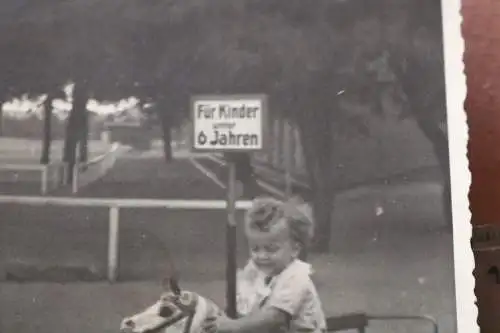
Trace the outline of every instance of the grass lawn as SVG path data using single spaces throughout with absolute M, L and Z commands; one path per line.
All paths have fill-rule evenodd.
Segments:
M 226 197 L 225 191 L 195 168 L 188 160 L 183 158 L 167 164 L 162 157 L 142 158 L 135 158 L 130 152 L 131 158 L 119 158 L 112 170 L 104 177 L 79 191 L 79 197 L 86 197 L 143 198 L 168 199 L 222 199 Z
M 453 285 L 451 281 L 451 254 L 449 248 L 449 238 L 439 235 L 420 237 L 411 244 L 405 243 L 410 248 L 426 246 L 426 250 L 421 253 L 405 250 L 402 246 L 392 249 L 392 256 L 373 246 L 371 253 L 348 256 L 337 256 L 333 254 L 313 257 L 312 262 L 316 270 L 316 280 L 325 311 L 330 315 L 362 310 L 377 314 L 389 313 L 406 314 L 430 314 L 438 318 L 442 333 L 453 333 L 454 316 Z M 2 332 L 62 332 L 75 333 L 85 331 L 106 333 L 116 332 L 121 318 L 147 306 L 159 297 L 160 287 L 158 281 L 138 281 L 110 284 L 101 282 L 91 283 L 5 283 L 1 285 L 0 304 L 1 312 L 0 319 Z M 224 265 L 219 257 L 203 252 L 203 260 L 196 260 L 180 267 L 183 287 L 196 291 L 223 306 L 225 287 L 222 273 Z M 430 333 L 430 327 L 421 323 L 374 323 L 368 333 Z M 217 276 L 199 275 L 195 279 L 192 274 L 205 270 L 218 272 Z
M 0 140 L 0 163 L 15 163 L 16 161 L 30 163 L 28 162 L 38 163 L 41 152 L 41 140 L 34 140 L 2 137 Z M 109 145 L 99 140 L 89 140 L 89 153 L 91 158 L 103 153 L 109 149 Z M 61 160 L 63 146 L 64 142 L 61 140 L 54 140 L 51 145 L 51 157 L 55 160 Z
M 0 164 L 9 164 L 38 165 L 41 153 L 41 141 L 37 140 L 32 140 L 2 137 L 0 140 Z M 41 171 L 37 170 L 8 170 L 0 168 L 0 194 L 7 195 L 39 195 L 41 192 Z M 109 150 L 109 146 L 98 140 L 91 140 L 89 143 L 89 159 L 99 156 Z M 59 140 L 54 140 L 51 147 L 51 160 L 55 162 L 62 160 L 63 141 Z
M 146 306 L 157 298 L 160 291 L 159 280 L 171 272 L 171 262 L 175 263 L 183 285 L 223 304 L 224 299 L 225 211 L 186 211 L 159 209 L 127 209 L 120 212 L 120 282 L 112 285 L 101 281 L 90 281 L 104 276 L 106 268 L 107 232 L 107 209 L 94 208 L 29 207 L 18 205 L 0 205 L 2 221 L 0 225 L 0 265 L 4 273 L 8 270 L 17 281 L 0 281 L 0 332 L 69 332 L 116 332 L 121 318 Z M 402 186 L 380 186 L 347 192 L 337 198 L 332 235 L 332 253 L 312 256 L 311 261 L 315 267 L 317 283 L 326 313 L 334 314 L 363 309 L 373 313 L 405 313 L 428 314 L 438 318 L 443 333 L 453 333 L 454 310 L 452 236 L 441 231 L 443 224 L 439 201 L 439 186 L 433 183 L 416 183 Z M 118 160 L 116 169 L 102 180 L 89 186 L 81 195 L 99 197 L 103 196 L 173 198 L 225 198 L 222 189 L 201 174 L 184 159 L 165 167 L 160 160 Z M 372 333 L 427 333 L 426 325 L 409 323 L 392 325 L 374 324 Z M 244 261 L 246 252 L 243 234 L 238 230 L 238 255 L 240 263 Z M 375 215 L 376 207 L 382 207 L 383 215 Z M 19 269 L 20 265 L 29 265 L 31 270 Z
M 64 276 L 60 279 L 91 279 L 95 275 L 102 277 L 106 271 L 106 256 L 108 236 L 108 208 L 45 206 L 29 206 L 18 204 L 0 204 L 2 219 L 0 226 L 1 265 L 11 267 L 16 273 L 18 265 L 26 265 L 49 268 L 55 266 L 85 267 L 87 270 L 77 272 L 77 276 Z M 183 258 L 187 258 L 191 261 L 197 259 L 197 254 L 208 253 L 224 258 L 225 222 L 227 214 L 223 211 L 193 211 L 162 209 L 129 208 L 120 210 L 120 243 L 121 257 L 120 274 L 124 279 L 157 278 L 163 275 L 168 264 L 164 257 L 172 251 L 180 257 L 178 265 L 183 265 Z M 217 199 L 224 198 L 224 191 L 203 175 L 186 160 L 181 160 L 166 167 L 161 159 L 154 159 L 145 163 L 141 160 L 119 160 L 114 170 L 99 181 L 84 188 L 78 196 L 138 198 L 150 197 L 164 199 Z M 207 271 L 198 271 L 194 265 L 192 275 L 211 274 Z M 48 272 L 49 276 L 55 272 Z

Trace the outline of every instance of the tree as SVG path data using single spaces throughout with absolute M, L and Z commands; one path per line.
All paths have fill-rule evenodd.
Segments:
M 113 91 L 127 67 L 124 62 L 125 56 L 121 46 L 120 21 L 112 20 L 114 12 L 117 8 L 115 3 L 107 4 L 97 1 L 76 1 L 72 2 L 61 2 L 44 13 L 45 25 L 50 27 L 50 40 L 52 44 L 50 61 L 46 65 L 59 82 L 73 82 L 73 106 L 67 121 L 66 134 L 63 155 L 63 160 L 68 163 L 68 177 L 72 178 L 72 171 L 75 161 L 77 145 L 80 141 L 80 158 L 83 163 L 87 160 L 88 152 L 88 111 L 86 107 L 89 99 L 97 92 L 103 91 Z
M 434 30 L 422 29 L 426 15 L 417 13 L 419 2 L 414 0 L 358 0 L 338 2 L 320 0 L 311 6 L 299 0 L 249 0 L 234 2 L 213 0 L 208 3 L 195 0 L 134 3 L 119 1 L 82 0 L 58 4 L 58 15 L 48 13 L 45 17 L 55 31 L 50 36 L 54 52 L 50 58 L 50 69 L 58 74 L 56 82 L 75 82 L 74 106 L 68 121 L 65 160 L 74 162 L 74 151 L 77 141 L 86 138 L 78 129 L 85 129 L 85 105 L 89 97 L 114 100 L 135 94 L 140 100 L 155 103 L 158 117 L 162 124 L 166 160 L 170 159 L 170 129 L 189 117 L 189 97 L 194 94 L 249 93 L 268 93 L 273 117 L 288 119 L 298 127 L 305 152 L 309 177 L 314 196 L 314 213 L 317 224 L 316 249 L 328 250 L 334 198 L 338 188 L 335 167 L 339 162 L 334 150 L 350 133 L 367 131 L 365 120 L 375 114 L 381 114 L 380 95 L 387 85 L 397 85 L 404 93 L 410 112 L 440 153 L 444 150 L 443 136 L 436 131 L 436 124 L 442 121 L 442 113 L 434 113 L 429 110 L 442 107 L 442 87 L 433 75 L 439 66 L 440 53 L 426 52 L 437 48 L 432 42 Z M 397 79 L 395 83 L 380 82 L 369 66 L 387 53 L 389 64 Z M 369 106 L 367 114 L 345 107 L 346 100 Z M 416 85 L 415 75 L 425 73 L 425 84 Z M 422 8 L 432 8 L 430 0 Z
M 443 122 L 443 85 L 439 83 L 442 63 L 438 30 L 440 19 L 433 2 L 381 0 L 377 2 L 362 0 L 343 2 L 319 1 L 312 7 L 300 1 L 243 1 L 235 3 L 213 0 L 209 5 L 195 1 L 151 3 L 123 8 L 114 19 L 115 23 L 122 20 L 121 26 L 129 58 L 120 62 L 134 64 L 123 81 L 142 98 L 158 101 L 158 114 L 164 129 L 164 142 L 169 141 L 170 125 L 187 116 L 189 96 L 198 93 L 245 93 L 266 92 L 270 96 L 273 113 L 277 116 L 288 118 L 299 127 L 314 195 L 314 209 L 318 226 L 318 248 L 327 249 L 333 199 L 336 192 L 336 175 L 332 171 L 339 161 L 335 161 L 335 146 L 349 131 L 366 132 L 364 121 L 370 114 L 359 114 L 340 105 L 345 98 L 369 106 L 374 113 L 380 113 L 380 96 L 388 82 L 380 82 L 369 68 L 373 61 L 388 53 L 390 66 L 406 99 L 408 109 L 428 138 L 433 142 L 443 170 L 447 170 L 446 139 L 438 125 Z M 416 74 L 425 76 L 424 84 L 417 85 Z
M 355 70 L 350 62 L 355 51 L 350 48 L 349 37 L 341 33 L 332 33 L 332 28 L 323 20 L 317 21 L 321 10 L 313 10 L 297 2 L 273 2 L 275 11 L 268 11 L 268 3 L 261 2 L 262 8 L 255 7 L 255 2 L 230 3 L 223 1 L 213 1 L 208 5 L 193 2 L 185 3 L 173 8 L 171 4 L 150 5 L 148 19 L 140 22 L 140 31 L 150 31 L 147 36 L 159 36 L 159 31 L 168 33 L 149 43 L 142 42 L 141 47 L 134 50 L 138 63 L 132 76 L 140 82 L 139 86 L 151 88 L 143 91 L 141 96 L 155 100 L 169 101 L 157 110 L 164 123 L 170 123 L 172 115 L 187 116 L 189 96 L 198 93 L 244 93 L 267 92 L 271 98 L 272 108 L 277 116 L 287 117 L 299 125 L 304 146 L 306 150 L 309 173 L 316 197 L 314 202 L 316 218 L 318 222 L 317 244 L 320 249 L 327 249 L 330 232 L 332 205 L 335 189 L 332 183 L 331 169 L 335 136 L 334 127 L 338 128 L 355 117 L 339 108 L 339 99 L 336 93 L 344 87 L 343 79 L 353 76 L 343 74 L 339 81 L 339 72 Z M 171 20 L 155 19 L 159 13 L 165 13 L 176 9 L 176 18 Z M 181 35 L 173 32 L 184 31 Z
M 278 73 L 276 80 L 283 83 L 283 93 L 281 101 L 288 99 L 288 111 L 282 115 L 295 121 L 299 127 L 314 195 L 314 211 L 318 226 L 316 245 L 323 250 L 328 248 L 332 204 L 335 193 L 334 152 L 343 128 L 350 128 L 362 133 L 368 129 L 362 122 L 371 115 L 357 114 L 351 109 L 346 111 L 339 105 L 341 100 L 347 98 L 359 103 L 368 105 L 374 114 L 383 114 L 380 102 L 381 92 L 393 85 L 379 79 L 380 71 L 370 69 L 371 64 L 389 52 L 389 61 L 398 85 L 405 95 L 407 108 L 423 132 L 432 142 L 445 178 L 449 181 L 449 170 L 446 135 L 442 130 L 445 119 L 442 47 L 439 2 L 391 1 L 376 1 L 348 1 L 342 4 L 320 1 L 312 9 L 297 1 L 290 1 L 285 5 L 280 1 L 252 2 L 252 8 L 262 15 L 273 13 L 289 24 L 277 31 L 287 31 L 287 36 L 276 42 L 278 34 L 275 29 L 265 35 L 275 40 L 273 51 L 259 45 L 259 52 L 265 55 L 264 60 L 272 62 L 270 54 L 275 54 L 274 74 Z M 287 49 L 283 39 L 293 39 L 293 28 L 300 28 L 302 36 L 294 40 L 295 50 Z M 445 187 L 444 202 L 449 203 L 449 183 Z M 310 70 L 295 69 L 297 63 Z M 307 54 L 307 50 L 313 50 L 317 55 Z M 347 92 L 340 97 L 335 92 Z M 395 38 L 386 32 L 396 33 Z M 274 90 L 274 98 L 280 95 Z M 280 51 L 287 55 L 280 57 Z
M 62 98 L 62 90 L 60 94 L 56 94 L 55 90 L 51 90 L 47 95 L 43 102 L 44 117 L 43 122 L 43 128 L 42 149 L 40 159 L 41 164 L 50 164 L 50 157 L 52 138 L 52 125 L 53 109 L 53 101 L 57 98 Z
M 46 94 L 44 136 L 41 163 L 49 163 L 51 100 L 60 93 L 63 86 L 70 82 L 75 82 L 75 94 L 79 96 L 68 120 L 64 159 L 74 165 L 74 152 L 77 141 L 82 140 L 80 157 L 86 161 L 88 132 L 85 105 L 93 90 L 98 90 L 106 84 L 115 85 L 120 77 L 119 73 L 127 67 L 121 59 L 126 59 L 120 51 L 120 28 L 108 19 L 116 12 L 118 3 L 103 4 L 99 1 L 69 1 L 47 0 L 34 3 L 16 3 L 10 2 L 2 3 L 0 13 L 6 15 L 0 24 L 4 33 L 0 39 L 0 72 L 2 79 L 0 86 L 0 102 L 5 101 L 16 95 L 28 94 L 34 96 Z
M 49 82 L 44 79 L 46 75 L 46 63 L 50 56 L 50 43 L 46 40 L 47 30 L 38 24 L 23 21 L 19 22 L 4 21 L 0 23 L 0 27 L 4 33 L 0 38 L 0 74 L 2 77 L 0 84 L 0 105 L 14 97 L 27 94 L 31 97 L 44 93 L 47 88 L 55 84 L 54 82 Z M 0 116 L 2 111 L 0 107 Z
M 316 249 L 322 251 L 328 250 L 330 238 L 334 197 L 336 193 L 334 169 L 334 152 L 337 139 L 342 133 L 339 129 L 356 124 L 360 117 L 342 108 L 339 92 L 356 86 L 357 62 L 352 60 L 359 58 L 357 54 L 359 49 L 351 40 L 352 35 L 345 33 L 345 27 L 339 27 L 339 31 L 333 30 L 330 24 L 320 15 L 327 5 L 324 1 L 319 8 L 312 9 L 297 2 L 260 2 L 260 8 L 254 1 L 251 5 L 257 17 L 271 12 L 275 17 L 267 17 L 268 22 L 259 19 L 259 26 L 267 31 L 261 35 L 255 32 L 253 36 L 243 28 L 241 32 L 246 33 L 247 45 L 257 44 L 256 50 L 260 50 L 259 68 L 255 66 L 248 71 L 240 70 L 239 77 L 252 77 L 246 81 L 256 83 L 271 93 L 273 110 L 278 110 L 275 116 L 289 118 L 300 130 L 313 197 L 313 209 L 317 226 L 314 244 Z M 249 21 L 256 18 L 250 16 Z
M 414 37 L 413 49 L 421 52 L 410 52 L 406 54 L 407 66 L 398 71 L 402 86 L 407 94 L 410 107 L 415 118 L 421 130 L 433 145 L 435 154 L 439 162 L 444 180 L 443 194 L 444 212 L 448 228 L 452 230 L 450 169 L 449 161 L 448 140 L 446 128 L 447 122 L 445 92 L 443 43 L 441 23 L 441 10 L 439 2 L 433 2 L 427 1 L 425 5 L 421 4 L 416 5 L 421 11 L 421 15 L 417 16 L 418 20 L 410 27 Z M 417 89 L 410 82 L 421 82 Z M 412 94 L 413 89 L 417 90 L 418 94 Z
M 444 213 L 448 230 L 452 229 L 451 202 L 451 195 L 448 145 L 445 91 L 444 72 L 443 38 L 441 16 L 441 7 L 439 2 L 430 0 L 422 1 L 406 0 L 399 3 L 403 11 L 403 15 L 396 18 L 391 18 L 390 24 L 386 24 L 384 33 L 385 43 L 381 45 L 387 53 L 389 66 L 395 75 L 395 84 L 402 90 L 406 113 L 401 116 L 414 118 L 420 129 L 432 145 L 442 173 L 444 181 L 442 197 Z
M 173 114 L 168 112 L 164 112 L 164 108 L 169 108 L 170 106 L 168 102 L 164 100 L 158 100 L 154 105 L 146 111 L 148 125 L 154 120 L 158 120 L 160 124 L 163 142 L 163 149 L 165 161 L 168 163 L 172 161 L 173 157 L 171 132 L 173 127 L 176 122 Z M 152 126 L 148 126 L 149 128 Z

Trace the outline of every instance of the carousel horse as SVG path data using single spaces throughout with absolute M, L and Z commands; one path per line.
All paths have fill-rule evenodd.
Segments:
M 206 319 L 225 315 L 223 311 L 212 301 L 194 292 L 181 290 L 175 277 L 165 280 L 164 286 L 165 292 L 158 302 L 141 312 L 126 318 L 122 321 L 121 330 L 124 333 L 202 333 L 202 326 Z M 262 302 L 269 295 L 270 291 L 269 287 L 263 282 L 264 278 L 258 274 L 256 270 L 243 270 L 239 269 L 237 273 L 237 303 L 238 315 L 245 315 L 251 312 L 254 307 Z M 256 278 L 261 283 L 255 283 Z
M 159 301 L 143 311 L 132 316 L 126 318 L 122 321 L 121 328 L 121 332 L 126 333 L 203 333 L 202 324 L 209 318 L 215 317 L 223 315 L 223 311 L 213 302 L 193 292 L 181 290 L 178 285 L 176 279 L 169 279 L 169 290 L 163 294 Z

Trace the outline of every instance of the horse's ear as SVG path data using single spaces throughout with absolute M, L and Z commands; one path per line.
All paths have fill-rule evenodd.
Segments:
M 179 295 L 181 294 L 181 290 L 177 279 L 176 277 L 170 277 L 169 280 L 169 287 L 170 291 L 172 291 L 175 295 Z
M 169 276 L 171 277 L 164 278 L 162 281 L 162 287 L 165 293 L 166 292 L 170 292 L 175 295 L 178 296 L 182 293 L 181 289 L 179 285 L 177 277 L 173 276 Z

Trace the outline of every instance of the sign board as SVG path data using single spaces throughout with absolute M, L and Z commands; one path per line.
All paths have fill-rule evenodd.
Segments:
M 265 135 L 265 131 L 267 120 L 267 99 L 265 95 L 214 95 L 212 96 L 193 96 L 191 103 L 191 112 L 193 127 L 193 150 L 197 151 L 212 152 L 220 152 L 224 151 L 235 152 L 252 152 L 264 149 Z
M 192 150 L 199 152 L 237 152 L 242 153 L 263 150 L 265 139 L 265 130 L 267 122 L 267 98 L 263 95 L 214 95 L 210 96 L 195 96 L 191 98 L 192 138 Z M 227 209 L 228 217 L 228 222 L 226 226 L 226 250 L 227 257 L 226 274 L 227 284 L 226 295 L 227 313 L 229 317 L 236 318 L 236 284 L 237 260 L 235 202 L 237 198 L 235 191 L 236 175 L 236 166 L 234 162 L 228 161 Z

